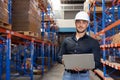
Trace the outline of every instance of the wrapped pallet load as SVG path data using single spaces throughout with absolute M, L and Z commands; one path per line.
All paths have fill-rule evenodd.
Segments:
M 8 0 L 0 0 L 0 22 L 7 23 L 8 23 Z
M 90 2 L 91 1 L 87 0 L 84 2 L 84 10 L 85 12 L 89 12 Z
M 28 31 L 38 33 L 40 36 L 41 31 L 40 33 L 41 24 L 41 20 L 40 9 L 38 7 L 38 1 L 36 0 L 13 0 L 12 7 L 13 5 L 12 10 L 12 22 L 13 28 L 11 28 L 15 31 Z

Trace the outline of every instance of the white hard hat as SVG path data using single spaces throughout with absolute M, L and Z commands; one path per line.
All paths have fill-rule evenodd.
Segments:
M 90 22 L 89 15 L 88 16 L 87 12 L 83 11 L 81 11 L 77 13 L 75 17 L 75 20 L 85 20 L 89 22 Z

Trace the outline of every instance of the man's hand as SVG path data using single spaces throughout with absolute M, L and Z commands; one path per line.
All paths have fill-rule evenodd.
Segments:
M 78 71 L 76 72 L 85 70 L 87 69 L 83 69 L 79 67 L 76 67 L 70 70 Z
M 64 66 L 64 60 L 62 58 L 62 63 Z

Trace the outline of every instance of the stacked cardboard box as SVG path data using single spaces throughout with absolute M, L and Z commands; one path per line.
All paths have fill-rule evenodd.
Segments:
M 43 3 L 46 8 L 48 5 L 48 0 L 43 0 Z
M 47 12 L 47 10 L 48 0 L 38 0 L 40 9 L 43 11 Z
M 91 7 L 93 5 L 95 0 L 86 0 L 84 3 L 84 11 L 89 12 L 89 6 L 90 8 L 91 6 L 90 10 L 93 11 L 95 10 L 93 9 L 95 8 Z M 102 7 L 98 6 L 96 6 L 96 11 L 98 12 L 102 12 Z M 96 0 L 99 1 L 101 0 Z
M 38 7 L 38 1 L 36 0 L 13 0 L 13 2 L 12 7 L 13 5 L 12 11 L 13 9 L 12 14 L 12 22 L 13 28 L 12 29 L 16 31 L 29 31 L 41 33 L 40 30 L 41 26 L 41 22 L 40 9 Z
M 90 1 L 85 1 L 84 4 L 84 11 L 89 12 L 89 5 L 91 4 Z
M 8 0 L 0 0 L 0 21 L 5 22 L 3 23 L 8 23 Z
M 115 43 L 120 43 L 120 33 L 118 33 L 113 36 L 112 37 L 112 41 L 113 45 Z
M 42 58 L 44 61 L 44 65 L 48 65 L 48 61 L 49 59 L 47 58 L 49 57 L 38 57 L 36 61 L 37 64 L 40 65 L 42 64 Z M 50 56 L 50 62 L 49 60 L 50 63 L 51 65 L 52 63 L 52 58 Z

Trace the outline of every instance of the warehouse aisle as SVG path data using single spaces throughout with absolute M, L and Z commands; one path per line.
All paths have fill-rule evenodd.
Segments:
M 42 75 L 35 75 L 33 76 L 33 80 L 62 80 L 63 70 L 64 72 L 64 66 L 61 64 L 55 64 L 51 69 L 51 70 L 46 73 L 45 73 L 43 77 L 40 76 Z M 91 80 L 102 80 L 100 78 L 91 71 L 90 72 L 90 76 Z M 30 77 L 19 77 L 17 78 L 11 78 L 11 80 L 30 80 Z
M 42 79 L 43 80 L 62 80 L 62 76 L 64 69 L 63 65 L 59 64 L 58 64 L 54 66 L 51 70 L 46 73 Z
M 63 70 L 64 72 L 64 66 L 60 64 L 58 64 L 54 66 L 51 70 L 46 73 L 42 79 L 43 80 L 62 80 Z M 91 71 L 90 72 L 90 80 L 102 80 L 100 78 Z
M 45 73 L 43 77 L 40 76 L 42 75 L 35 75 L 33 76 L 33 80 L 62 80 L 62 76 L 64 69 L 63 65 L 59 64 L 55 64 L 51 69 L 51 70 L 46 73 Z M 30 77 L 20 76 L 22 77 L 12 77 L 11 80 L 30 80 Z

